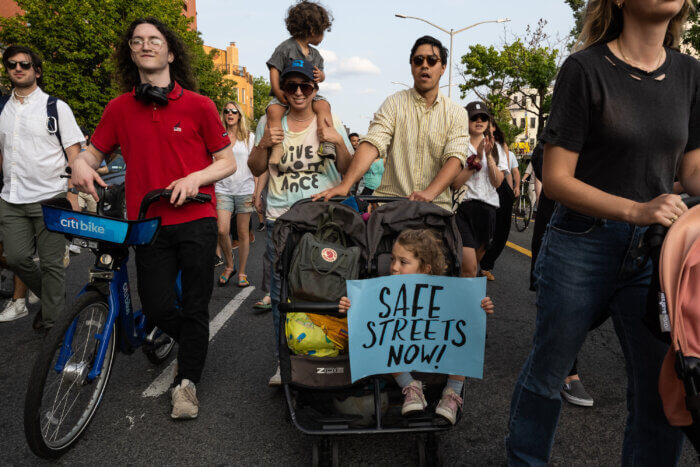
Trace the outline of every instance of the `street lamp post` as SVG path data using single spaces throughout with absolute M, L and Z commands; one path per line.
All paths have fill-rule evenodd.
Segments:
M 452 81 L 452 59 L 453 37 L 457 34 L 479 25 L 487 23 L 500 23 L 509 22 L 511 19 L 505 18 L 494 20 L 481 21 L 456 31 L 452 29 L 448 30 L 437 25 L 423 18 L 399 14 L 395 14 L 396 17 L 406 19 L 415 19 L 426 23 L 444 32 L 450 36 L 449 58 L 449 72 L 448 97 L 451 97 Z

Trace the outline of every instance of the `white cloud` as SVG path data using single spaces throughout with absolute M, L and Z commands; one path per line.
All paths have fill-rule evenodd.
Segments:
M 376 93 L 376 89 L 372 88 L 367 88 L 358 92 L 361 95 L 372 94 Z
M 326 91 L 342 91 L 342 86 L 340 83 L 336 82 L 320 82 L 319 85 L 320 90 L 325 92 Z
M 334 63 L 338 61 L 338 57 L 337 57 L 336 53 L 330 50 L 322 49 L 317 49 L 323 58 L 325 63 Z
M 358 56 L 354 56 L 349 58 L 341 60 L 337 70 L 339 73 L 348 75 L 353 74 L 380 74 L 380 69 L 368 59 Z

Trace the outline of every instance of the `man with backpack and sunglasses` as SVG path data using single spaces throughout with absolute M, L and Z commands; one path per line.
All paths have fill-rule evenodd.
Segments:
M 465 165 L 468 143 L 467 115 L 461 107 L 439 91 L 439 82 L 446 69 L 447 61 L 447 49 L 436 39 L 430 36 L 423 36 L 416 41 L 411 50 L 410 61 L 414 84 L 413 88 L 400 91 L 387 98 L 373 118 L 367 134 L 361 140 L 351 164 L 340 185 L 324 191 L 312 198 L 327 200 L 334 196 L 346 196 L 354 184 L 365 174 L 377 157 L 385 159 L 385 169 L 379 186 L 373 193 L 377 196 L 408 197 L 413 200 L 432 202 L 451 211 L 452 199 L 449 185 Z
M 78 207 L 77 195 L 66 194 L 68 186 L 66 180 L 60 177 L 68 164 L 78 155 L 83 136 L 71 110 L 66 103 L 50 96 L 41 89 L 43 72 L 41 58 L 28 47 L 14 45 L 7 48 L 2 57 L 12 88 L 11 96 L 0 100 L 0 146 L 4 185 L 0 194 L 0 215 L 4 237 L 4 249 L 8 265 L 41 300 L 42 309 L 34 321 L 34 329 L 44 332 L 51 328 L 65 307 L 65 275 L 64 271 L 65 239 L 62 234 L 48 232 L 44 225 L 40 201 L 67 196 L 74 209 Z M 23 299 L 16 299 L 12 308 L 8 307 L 0 315 L 0 321 L 8 321 L 26 316 L 28 312 Z M 39 264 L 32 260 L 35 249 L 39 256 Z

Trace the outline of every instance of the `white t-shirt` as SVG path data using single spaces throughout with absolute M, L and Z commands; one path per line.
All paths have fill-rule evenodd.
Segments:
M 510 165 L 509 169 L 511 172 L 514 168 L 518 168 L 519 166 L 517 159 L 515 155 L 512 151 L 509 151 L 509 157 Z
M 488 172 L 487 157 L 484 155 L 481 160 L 482 166 L 481 170 L 473 174 L 465 184 L 467 191 L 464 200 L 478 200 L 497 208 L 500 206 L 499 197 L 495 187 L 491 183 Z M 507 155 L 501 146 L 496 144 L 499 154 L 499 160 L 497 166 L 499 171 L 508 171 L 509 167 L 509 163 Z M 470 142 L 468 156 L 477 154 L 476 150 Z
M 7 101 L 0 118 L 0 150 L 3 156 L 2 163 L 4 186 L 0 195 L 5 201 L 15 204 L 32 203 L 47 199 L 67 190 L 67 180 L 59 176 L 64 175 L 67 162 L 56 135 L 49 133 L 48 126 L 47 103 L 49 96 L 38 87 L 21 103 L 13 96 Z M 57 104 L 58 124 L 64 149 L 84 141 L 84 137 L 69 106 L 64 102 L 58 99 Z
M 285 133 L 283 143 L 284 153 L 279 165 L 268 164 L 269 174 L 266 217 L 270 220 L 274 220 L 285 213 L 297 201 L 340 184 L 341 177 L 333 160 L 327 157 L 322 157 L 317 154 L 319 143 L 316 120 L 316 116 L 302 132 L 290 132 L 287 125 L 287 115 L 282 118 L 282 127 Z M 341 120 L 332 113 L 333 123 L 336 130 L 342 137 L 348 151 L 352 154 L 352 148 Z M 263 116 L 260 120 L 256 132 L 256 145 L 262 138 L 267 117 Z
M 247 142 L 237 140 L 232 149 L 235 157 L 237 167 L 235 172 L 231 175 L 217 182 L 215 186 L 215 193 L 230 195 L 250 195 L 254 193 L 255 186 L 254 177 L 248 166 L 247 162 L 255 141 L 254 133 L 250 133 Z

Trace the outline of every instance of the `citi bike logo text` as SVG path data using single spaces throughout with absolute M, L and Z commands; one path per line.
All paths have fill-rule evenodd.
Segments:
M 61 226 L 83 231 L 95 233 L 104 234 L 105 232 L 105 228 L 101 226 L 94 224 L 92 221 L 86 222 L 77 219 L 73 217 L 62 219 L 60 221 Z

